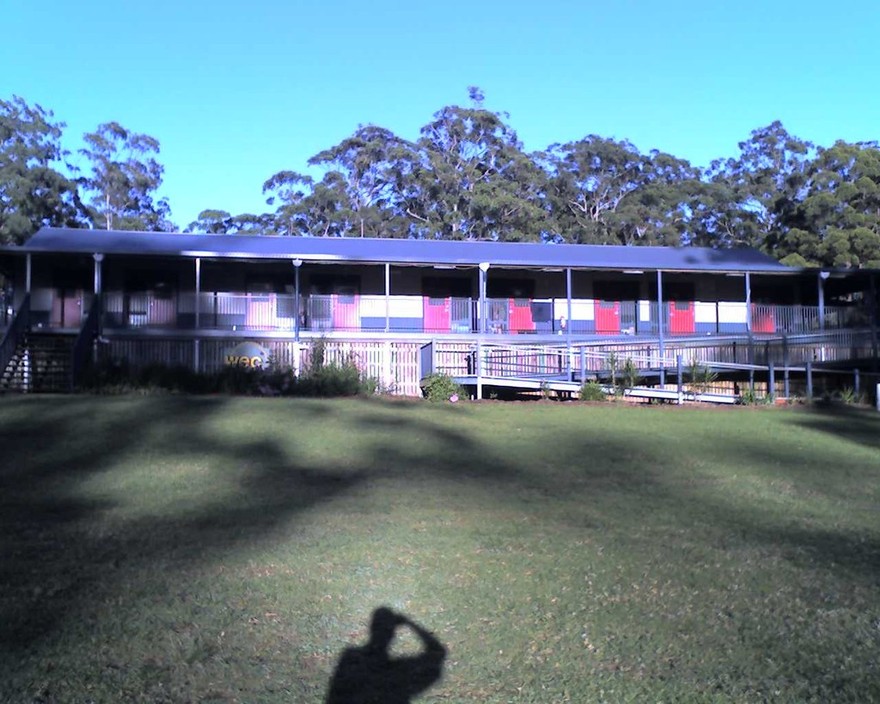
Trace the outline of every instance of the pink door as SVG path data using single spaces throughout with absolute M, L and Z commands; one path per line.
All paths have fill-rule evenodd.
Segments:
M 596 332 L 606 334 L 615 334 L 620 332 L 620 304 L 616 301 L 603 301 L 597 300 L 594 307 Z
M 333 330 L 343 330 L 356 331 L 360 329 L 359 303 L 359 296 L 355 288 L 351 286 L 338 286 L 333 295 Z
M 510 311 L 509 328 L 511 332 L 533 332 L 536 328 L 532 317 L 531 300 L 522 298 L 510 299 Z
M 424 330 L 428 332 L 449 332 L 451 329 L 451 310 L 449 298 L 439 298 L 426 296 L 423 300 L 423 310 Z
M 693 301 L 669 301 L 669 330 L 670 334 L 691 334 L 695 332 L 695 307 Z
M 275 324 L 276 295 L 271 293 L 262 293 L 260 294 L 249 294 L 247 298 L 247 306 L 245 320 L 246 329 L 253 330 L 272 329 Z

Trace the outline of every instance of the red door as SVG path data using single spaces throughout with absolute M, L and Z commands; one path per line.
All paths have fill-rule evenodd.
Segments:
M 620 332 L 620 304 L 616 301 L 605 301 L 597 300 L 594 307 L 596 332 L 604 334 L 616 334 Z
M 451 328 L 450 298 L 428 297 L 427 295 L 423 300 L 423 323 L 425 332 L 449 332 Z
M 753 304 L 751 313 L 752 321 L 752 331 L 755 333 L 776 333 L 775 309 L 772 305 Z
M 695 332 L 695 307 L 693 301 L 669 301 L 669 333 L 675 335 L 691 334 Z
M 509 330 L 512 332 L 532 332 L 536 329 L 532 316 L 531 303 L 530 299 L 520 298 L 512 298 L 510 301 Z
M 351 286 L 340 286 L 335 289 L 333 297 L 333 330 L 343 330 L 356 331 L 360 329 L 359 303 L 359 296 L 355 288 Z

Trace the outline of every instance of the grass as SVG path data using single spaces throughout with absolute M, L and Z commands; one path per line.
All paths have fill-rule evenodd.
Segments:
M 365 640 L 372 610 L 387 605 L 434 632 L 448 650 L 443 676 L 420 702 L 880 702 L 880 417 L 867 411 L 754 408 L 716 410 L 547 403 L 434 405 L 413 402 L 161 397 L 0 398 L 0 702 L 322 702 L 341 650 Z M 412 636 L 396 641 L 395 652 L 413 652 Z

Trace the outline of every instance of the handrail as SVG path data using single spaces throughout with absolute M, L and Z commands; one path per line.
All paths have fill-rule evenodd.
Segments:
M 481 354 L 481 368 L 492 370 L 489 376 L 508 377 L 555 375 L 578 369 L 591 372 L 607 370 L 609 362 L 613 359 L 622 364 L 629 360 L 641 369 L 675 368 L 679 356 L 686 366 L 696 365 L 721 370 L 766 370 L 772 364 L 781 369 L 796 370 L 808 361 L 818 363 L 836 361 L 840 350 L 845 351 L 848 359 L 866 359 L 870 349 L 870 338 L 868 332 L 854 333 L 832 331 L 823 333 L 792 336 L 779 335 L 753 343 L 761 361 L 746 363 L 747 356 L 742 351 L 739 356 L 744 361 L 738 361 L 735 352 L 737 342 L 744 351 L 747 344 L 741 338 L 688 340 L 681 343 L 671 342 L 661 357 L 658 346 L 648 346 L 642 341 L 604 343 L 580 341 L 570 346 L 561 344 L 508 344 L 483 341 L 480 345 L 471 344 L 464 347 L 451 342 L 447 351 L 440 342 L 434 349 L 435 354 L 444 359 L 435 370 L 455 374 L 472 373 L 473 363 L 468 361 L 475 354 Z
M 86 318 L 82 325 L 72 349 L 71 360 L 70 391 L 74 390 L 79 382 L 82 372 L 91 365 L 93 361 L 92 357 L 93 345 L 95 341 L 99 336 L 102 313 L 102 302 L 100 294 L 96 294 L 93 299 L 92 305 Z
M 0 374 L 2 374 L 13 357 L 19 343 L 30 327 L 30 295 L 29 293 L 24 296 L 21 304 L 14 316 L 11 324 L 0 342 Z

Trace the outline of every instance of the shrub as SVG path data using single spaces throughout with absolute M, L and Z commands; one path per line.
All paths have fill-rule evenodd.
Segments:
M 448 401 L 454 396 L 460 398 L 464 397 L 464 391 L 460 385 L 456 383 L 452 377 L 443 373 L 433 373 L 426 377 L 422 388 L 425 398 L 432 402 L 443 402 Z
M 375 394 L 378 387 L 376 380 L 363 375 L 356 365 L 351 360 L 341 363 L 332 363 L 316 368 L 311 365 L 309 371 L 299 377 L 292 386 L 290 393 L 294 395 L 301 395 L 321 397 L 329 397 L 367 395 Z
M 849 405 L 862 404 L 864 401 L 862 394 L 856 392 L 853 386 L 846 386 L 835 393 L 835 398 L 840 402 Z
M 581 386 L 579 397 L 581 401 L 602 401 L 606 400 L 606 395 L 601 385 L 596 381 L 587 381 Z
M 627 358 L 625 361 L 621 370 L 620 387 L 620 392 L 623 393 L 626 389 L 631 389 L 637 385 L 640 378 L 640 374 L 637 366 L 631 358 Z
M 717 373 L 707 366 L 701 365 L 695 358 L 690 363 L 687 374 L 690 379 L 690 388 L 693 393 L 706 393 L 712 385 L 716 382 L 718 377 Z

